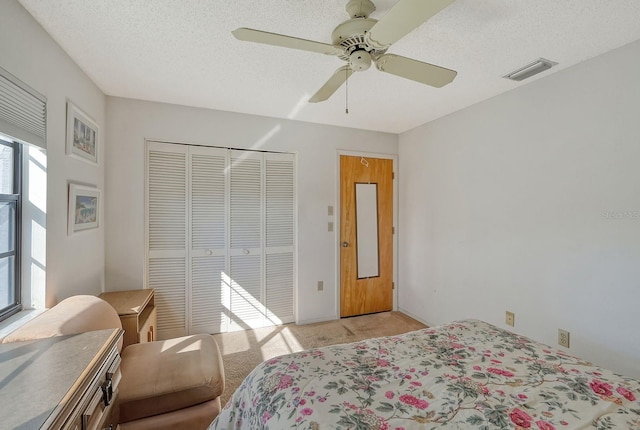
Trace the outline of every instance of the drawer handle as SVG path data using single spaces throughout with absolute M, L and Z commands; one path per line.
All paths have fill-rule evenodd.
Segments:
M 103 395 L 103 400 L 105 407 L 110 405 L 110 404 L 113 399 L 113 387 L 111 379 L 109 379 L 104 382 L 101 387 Z

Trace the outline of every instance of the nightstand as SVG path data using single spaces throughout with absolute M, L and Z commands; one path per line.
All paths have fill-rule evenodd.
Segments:
M 118 291 L 102 293 L 99 297 L 107 302 L 115 309 L 119 316 L 124 330 L 123 344 L 123 348 L 131 344 L 149 342 L 156 340 L 157 315 L 155 305 L 153 289 L 144 289 L 140 290 Z

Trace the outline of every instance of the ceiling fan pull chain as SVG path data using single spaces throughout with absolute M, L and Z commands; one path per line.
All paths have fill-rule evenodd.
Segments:
M 346 86 L 346 93 L 345 91 L 346 96 L 345 107 L 345 113 L 348 114 L 349 114 L 348 103 L 348 85 L 349 75 L 349 71 L 346 67 L 345 69 L 346 79 L 345 78 Z

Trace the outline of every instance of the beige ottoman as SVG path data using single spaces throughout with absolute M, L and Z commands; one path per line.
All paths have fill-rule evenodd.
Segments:
M 224 388 L 224 373 L 221 356 L 214 338 L 210 335 L 194 335 L 173 339 L 149 343 L 129 345 L 122 353 L 120 393 L 120 426 L 122 430 L 171 428 L 206 429 L 220 411 L 220 397 Z

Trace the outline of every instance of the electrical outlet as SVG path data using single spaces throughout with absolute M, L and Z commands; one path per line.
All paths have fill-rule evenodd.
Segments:
M 318 281 L 317 284 L 317 291 L 323 291 L 323 281 Z
M 513 312 L 507 311 L 506 312 L 506 318 L 505 323 L 508 325 L 513 327 L 515 324 L 515 315 Z
M 558 329 L 558 344 L 567 348 L 571 347 L 570 346 L 570 334 L 567 330 Z

